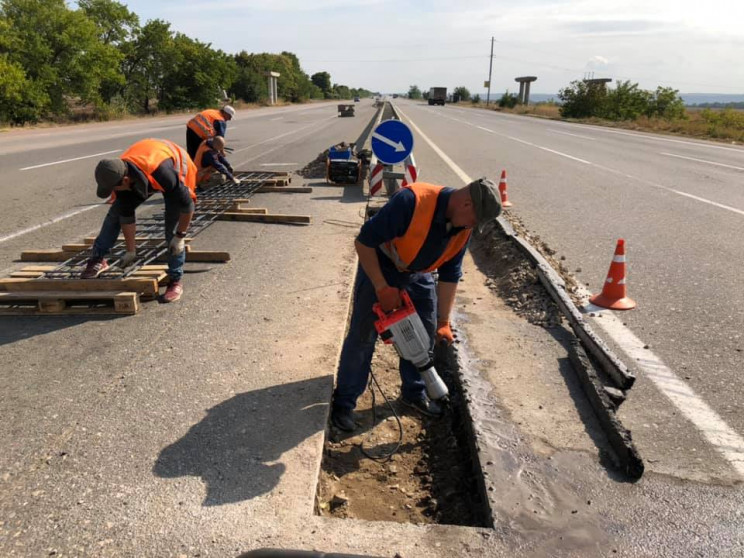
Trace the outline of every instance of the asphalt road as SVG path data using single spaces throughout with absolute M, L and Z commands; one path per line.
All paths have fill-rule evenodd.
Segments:
M 623 339 L 604 335 L 639 376 L 621 416 L 655 469 L 679 477 L 737 482 L 743 478 L 744 388 L 740 373 L 744 368 L 744 293 L 741 269 L 744 262 L 744 195 L 744 147 L 500 114 L 496 112 L 433 106 L 404 100 L 398 104 L 414 124 L 470 177 L 485 175 L 497 179 L 502 169 L 507 169 L 509 198 L 515 204 L 511 213 L 523 221 L 526 227 L 565 259 L 562 263 L 595 293 L 601 288 L 618 238 L 625 238 L 628 257 L 628 293 L 638 304 L 636 309 L 619 314 L 620 321 L 678 378 L 668 392 L 691 389 L 677 405 L 661 394 L 658 384 L 650 382 L 643 367 L 646 356 L 624 354 Z M 727 444 L 710 445 L 722 423 L 731 429 Z M 709 414 L 694 416 L 701 400 L 722 420 L 711 427 Z
M 184 298 L 175 305 L 148 304 L 138 316 L 114 319 L 58 318 L 1 318 L 0 325 L 1 438 L 0 545 L 3 555 L 188 556 L 236 556 L 241 549 L 274 546 L 405 556 L 496 556 L 513 544 L 520 525 L 526 540 L 561 546 L 563 555 L 680 556 L 688 549 L 700 556 L 737 556 L 744 544 L 740 477 L 736 468 L 641 372 L 622 414 L 647 462 L 647 476 L 637 485 L 618 481 L 599 461 L 593 420 L 560 372 L 561 347 L 542 328 L 499 325 L 478 348 L 499 379 L 498 350 L 518 351 L 525 371 L 535 351 L 534 378 L 548 378 L 540 387 L 513 378 L 517 400 L 521 389 L 562 399 L 562 414 L 544 417 L 551 457 L 530 455 L 523 467 L 506 468 L 499 490 L 525 485 L 518 509 L 497 531 L 352 522 L 328 522 L 312 516 L 313 496 L 336 357 L 344 325 L 354 261 L 351 242 L 361 221 L 364 202 L 357 187 L 337 188 L 310 181 L 316 191 L 308 197 L 261 193 L 254 201 L 276 212 L 313 214 L 310 228 L 220 222 L 198 237 L 198 248 L 228 250 L 234 258 L 227 266 L 187 265 Z M 463 173 L 495 177 L 506 167 L 514 212 L 593 287 L 602 283 L 618 236 L 628 241 L 630 293 L 640 305 L 622 320 L 737 433 L 744 433 L 738 405 L 740 357 L 741 302 L 734 262 L 741 262 L 742 200 L 734 179 L 742 166 L 742 150 L 621 132 L 401 101 L 399 105 L 415 126 L 416 152 L 422 179 L 459 187 Z M 0 134 L 0 166 L 4 179 L 0 212 L 0 271 L 22 266 L 16 260 L 22 249 L 53 248 L 96 232 L 107 209 L 95 196 L 92 172 L 99 157 L 113 156 L 141 137 L 161 137 L 184 143 L 184 115 L 156 119 Z M 228 126 L 234 168 L 298 170 L 334 142 L 355 139 L 374 112 L 369 100 L 361 102 L 355 118 L 336 118 L 335 103 L 244 111 Z M 488 324 L 498 300 L 482 306 L 485 297 L 471 269 L 460 301 L 470 325 Z M 491 451 L 509 453 L 512 446 L 495 440 Z M 489 401 L 500 421 L 506 420 L 499 406 Z

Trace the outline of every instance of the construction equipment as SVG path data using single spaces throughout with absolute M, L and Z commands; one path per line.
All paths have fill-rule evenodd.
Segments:
M 348 116 L 353 117 L 355 110 L 355 104 L 338 104 L 338 116 L 343 117 Z
M 449 393 L 448 389 L 435 370 L 430 350 L 430 338 L 406 290 L 401 290 L 400 294 L 403 305 L 389 313 L 385 313 L 379 303 L 373 304 L 373 310 L 378 316 L 380 320 L 375 321 L 375 327 L 383 340 L 387 344 L 393 344 L 400 357 L 413 363 L 420 373 L 425 383 L 427 394 L 431 400 L 445 399 Z
M 352 146 L 343 142 L 329 148 L 328 155 L 326 162 L 326 180 L 329 183 L 346 184 L 356 184 L 361 181 L 362 165 L 360 160 L 354 156 Z

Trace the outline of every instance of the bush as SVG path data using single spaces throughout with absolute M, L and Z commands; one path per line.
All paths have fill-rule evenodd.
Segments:
M 477 104 L 481 102 L 481 99 L 479 94 L 475 94 L 472 98 L 472 102 L 473 104 Z
M 501 97 L 498 102 L 499 107 L 504 108 L 513 108 L 517 105 L 519 100 L 516 94 L 511 93 L 507 90 Z

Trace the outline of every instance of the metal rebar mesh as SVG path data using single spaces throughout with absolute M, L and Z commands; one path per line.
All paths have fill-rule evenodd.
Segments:
M 202 232 L 224 213 L 234 208 L 237 200 L 249 198 L 270 179 L 275 178 L 276 174 L 272 172 L 238 172 L 234 174 L 241 182 L 237 184 L 226 182 L 199 193 L 195 206 L 195 211 L 189 229 L 189 237 L 193 238 Z M 125 270 L 116 266 L 127 250 L 123 240 L 118 240 L 111 250 L 109 261 L 112 267 L 99 275 L 100 279 L 120 279 L 128 277 L 138 270 L 167 254 L 168 246 L 165 240 L 165 212 L 161 211 L 151 216 L 138 219 L 136 235 L 137 239 L 137 260 Z M 70 258 L 51 270 L 44 272 L 40 279 L 66 279 L 79 276 L 90 256 L 91 248 L 73 254 Z

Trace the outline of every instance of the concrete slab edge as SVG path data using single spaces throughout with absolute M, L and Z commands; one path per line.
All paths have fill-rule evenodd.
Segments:
M 538 251 L 516 233 L 509 222 L 501 216 L 496 220 L 501 230 L 515 242 L 517 246 L 529 259 L 535 265 L 541 281 L 566 318 L 573 330 L 585 345 L 590 354 L 596 358 L 603 370 L 613 381 L 620 388 L 624 390 L 630 389 L 635 381 L 635 375 L 628 368 L 585 321 L 580 311 L 575 305 L 565 289 L 565 282 Z

